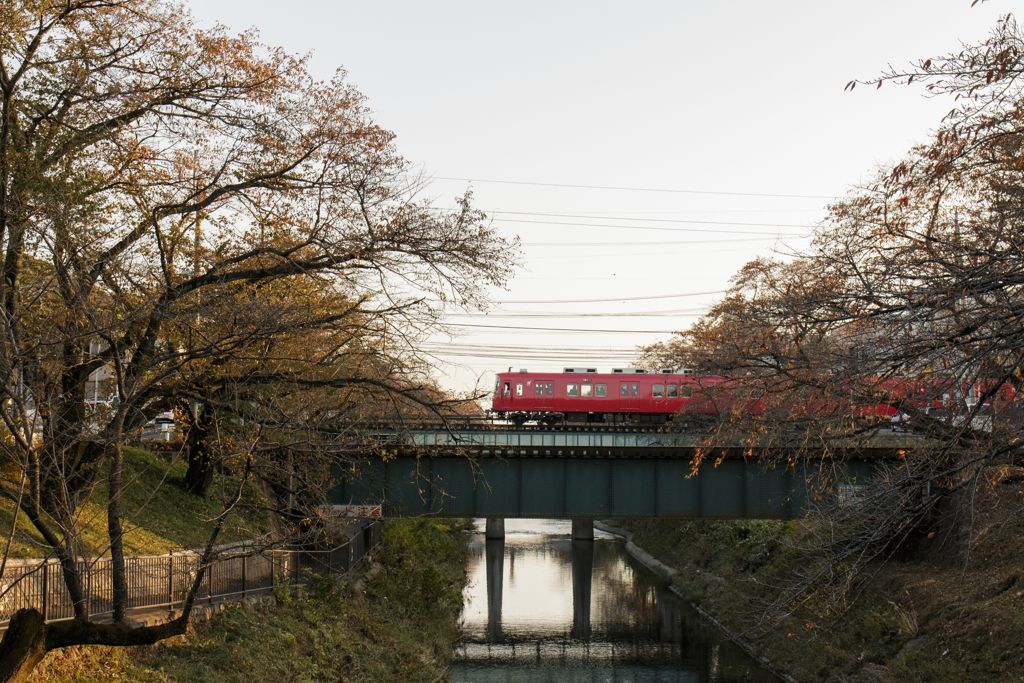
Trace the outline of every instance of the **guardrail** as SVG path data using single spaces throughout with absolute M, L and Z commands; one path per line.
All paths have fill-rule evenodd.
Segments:
M 242 597 L 269 592 L 282 578 L 302 584 L 308 570 L 316 573 L 343 573 L 353 568 L 369 549 L 376 546 L 380 541 L 379 524 L 372 523 L 344 543 L 326 550 L 296 550 L 286 549 L 258 552 L 246 546 L 229 549 L 208 566 L 195 602 Z M 55 559 L 43 560 L 9 560 L 0 584 L 0 629 L 4 629 L 12 616 L 20 609 L 33 607 L 39 610 L 47 622 L 74 618 L 73 606 L 62 577 L 62 568 Z M 174 608 L 183 604 L 185 596 L 199 569 L 201 555 L 194 550 L 159 555 L 130 557 L 125 560 L 128 583 L 128 608 Z M 113 612 L 112 561 L 108 556 L 80 561 L 76 569 L 83 576 L 89 617 L 101 617 Z

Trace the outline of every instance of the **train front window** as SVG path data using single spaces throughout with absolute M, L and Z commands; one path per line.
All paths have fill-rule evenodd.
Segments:
M 663 398 L 664 396 L 665 385 L 661 384 L 653 384 L 652 387 L 653 398 Z
M 595 397 L 607 397 L 607 384 L 595 384 Z
M 572 397 L 577 397 L 579 394 L 579 385 L 577 384 L 571 383 L 567 385 L 567 396 Z
M 586 397 L 592 396 L 593 386 L 588 384 L 584 384 L 581 388 L 581 396 Z
M 674 384 L 667 385 L 667 389 L 666 398 L 678 398 L 678 385 Z

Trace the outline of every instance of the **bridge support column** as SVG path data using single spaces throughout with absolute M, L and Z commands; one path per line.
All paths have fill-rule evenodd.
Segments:
M 486 520 L 485 535 L 485 539 L 505 539 L 505 531 L 504 518 L 496 517 L 488 517 Z
M 594 541 L 594 527 L 592 519 L 572 519 L 572 540 Z

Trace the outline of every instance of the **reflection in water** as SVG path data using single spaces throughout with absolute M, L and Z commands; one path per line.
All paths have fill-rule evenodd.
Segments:
M 568 520 L 509 520 L 505 522 L 506 539 L 483 539 L 483 520 L 479 520 L 473 542 L 463 620 L 464 639 L 456 654 L 450 681 L 456 683 L 567 681 L 646 683 L 668 681 L 689 681 L 704 683 L 774 683 L 778 681 L 664 590 L 656 578 L 625 554 L 621 541 L 599 531 L 595 541 L 572 541 Z
M 498 643 L 503 641 L 501 623 L 502 607 L 503 567 L 505 543 L 504 539 L 486 539 L 485 544 L 487 601 L 488 620 L 487 633 L 489 642 Z M 510 573 L 512 564 L 510 560 Z
M 578 540 L 572 539 L 571 544 L 571 554 L 573 601 L 573 625 L 570 637 L 575 640 L 589 640 L 592 634 L 590 621 L 591 617 L 592 572 L 594 556 L 594 540 Z

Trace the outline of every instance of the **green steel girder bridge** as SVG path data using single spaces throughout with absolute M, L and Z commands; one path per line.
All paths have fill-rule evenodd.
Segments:
M 733 448 L 700 449 L 698 435 L 662 432 L 652 428 L 579 425 L 552 427 L 499 427 L 419 428 L 407 431 L 380 429 L 373 435 L 387 457 L 374 458 L 337 475 L 330 502 L 336 505 L 381 505 L 384 517 L 445 516 L 504 518 L 566 518 L 653 517 L 707 519 L 786 519 L 803 516 L 813 498 L 854 496 L 876 474 L 883 463 L 898 460 L 897 448 L 850 449 L 837 459 L 809 462 L 805 459 L 788 466 L 764 467 L 760 461 L 762 455 L 787 456 L 785 448 L 762 452 Z M 694 462 L 700 452 L 703 457 L 695 472 Z

